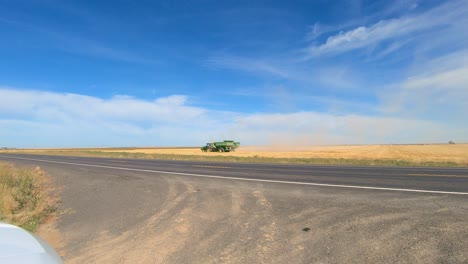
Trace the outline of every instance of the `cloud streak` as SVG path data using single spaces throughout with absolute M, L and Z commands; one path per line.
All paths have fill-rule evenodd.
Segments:
M 209 59 L 207 62 L 208 65 L 216 68 L 223 68 L 242 71 L 257 74 L 266 74 L 277 77 L 289 79 L 290 78 L 294 78 L 289 71 L 281 67 L 279 67 L 270 62 L 264 60 L 228 55 L 224 55 L 220 56 L 215 56 Z
M 468 5 L 466 1 L 453 1 L 420 14 L 406 16 L 395 19 L 383 20 L 369 26 L 360 26 L 347 31 L 342 31 L 337 34 L 329 36 L 324 43 L 311 45 L 305 49 L 306 57 L 308 59 L 324 55 L 345 53 L 354 50 L 361 49 L 381 44 L 388 41 L 394 41 L 400 38 L 429 31 L 433 34 L 432 30 L 437 28 L 442 29 L 456 24 L 465 19 L 468 14 Z M 313 27 L 311 36 L 318 36 L 318 27 Z M 392 46 L 395 51 L 398 46 Z
M 462 122 L 466 117 L 465 115 L 468 111 L 468 90 L 466 86 L 468 82 L 468 63 L 462 63 L 467 57 L 463 57 L 466 52 L 457 52 L 448 56 L 434 59 L 412 76 L 402 82 L 390 85 L 381 94 L 382 105 L 381 110 L 388 113 L 418 115 L 418 116 L 441 117 L 453 123 Z

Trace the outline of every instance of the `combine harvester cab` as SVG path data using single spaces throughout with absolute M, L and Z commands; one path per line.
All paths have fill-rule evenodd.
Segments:
M 240 146 L 240 143 L 232 140 L 225 140 L 221 142 L 219 142 L 207 143 L 206 146 L 205 146 L 200 149 L 204 152 L 229 152 L 233 151 Z

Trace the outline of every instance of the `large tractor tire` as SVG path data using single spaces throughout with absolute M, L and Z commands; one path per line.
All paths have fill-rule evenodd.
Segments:
M 223 148 L 220 148 L 219 151 L 221 153 L 225 151 Z

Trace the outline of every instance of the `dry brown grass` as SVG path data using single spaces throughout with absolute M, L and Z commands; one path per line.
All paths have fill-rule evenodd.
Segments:
M 313 158 L 336 159 L 381 159 L 404 160 L 419 162 L 428 162 L 426 161 L 442 162 L 468 163 L 468 144 L 431 144 L 429 145 L 371 145 L 349 146 L 324 146 L 293 148 L 289 147 L 241 147 L 236 152 L 226 153 L 206 153 L 202 152 L 198 149 L 189 148 L 171 149 L 161 149 L 157 148 L 116 150 L 106 149 L 105 152 L 121 152 L 134 153 L 157 154 L 193 155 L 208 156 L 219 156 L 254 157 L 283 158 Z
M 18 168 L 8 163 L 0 163 L 0 221 L 7 222 L 24 228 L 30 231 L 34 231 L 47 217 L 55 211 L 57 200 L 53 194 L 52 184 L 50 179 L 45 172 L 38 167 L 31 169 Z
M 373 165 L 375 161 L 384 161 L 375 165 L 422 165 L 433 162 L 442 166 L 449 165 L 468 166 L 468 144 L 427 144 L 425 145 L 365 145 L 331 146 L 289 147 L 285 146 L 241 147 L 235 152 L 226 153 L 208 152 L 203 152 L 198 148 L 133 148 L 59 149 L 44 149 L 12 150 L 0 151 L 5 152 L 67 155 L 112 157 L 135 158 L 155 158 L 186 159 L 221 161 L 238 161 L 255 162 L 262 158 L 265 162 L 293 162 L 308 163 L 307 159 L 318 159 L 315 163 L 325 162 L 331 164 L 336 163 L 332 160 L 338 160 L 340 164 L 342 160 L 348 160 L 347 164 L 366 165 L 366 161 L 373 161 L 368 164 Z M 328 158 L 331 162 L 326 162 Z

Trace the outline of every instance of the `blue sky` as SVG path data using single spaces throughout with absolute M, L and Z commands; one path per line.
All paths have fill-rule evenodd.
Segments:
M 468 110 L 468 1 L 362 1 L 358 0 L 338 1 L 124 1 L 0 0 L 0 146 L 17 147 L 136 146 L 175 145 L 200 145 L 207 141 L 232 138 L 247 144 L 269 145 L 406 143 L 468 141 L 468 123 L 465 116 Z

